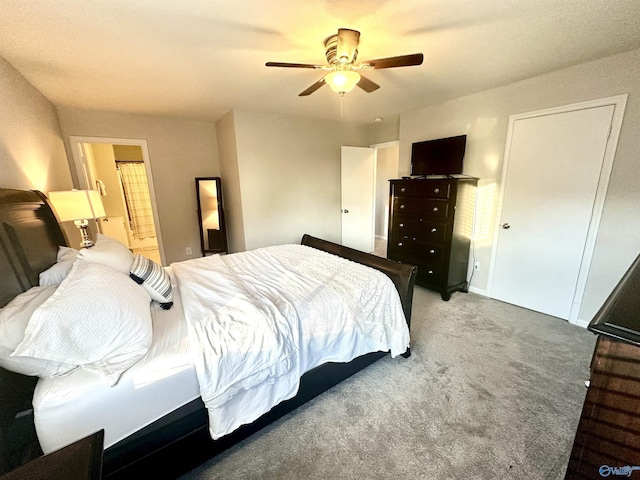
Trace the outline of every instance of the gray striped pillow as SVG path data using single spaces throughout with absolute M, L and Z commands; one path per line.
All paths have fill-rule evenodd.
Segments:
M 162 266 L 143 256 L 138 254 L 131 265 L 130 276 L 133 280 L 142 285 L 149 294 L 153 300 L 158 302 L 163 309 L 169 309 L 173 305 L 172 296 L 171 280 L 168 274 Z

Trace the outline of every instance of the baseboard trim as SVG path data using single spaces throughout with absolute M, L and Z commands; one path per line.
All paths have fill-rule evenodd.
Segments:
M 586 320 L 578 319 L 574 320 L 569 320 L 569 323 L 581 327 L 585 329 L 588 327 L 590 322 Z
M 486 297 L 490 297 L 488 291 L 483 289 L 480 289 L 476 287 L 469 287 L 469 292 L 481 295 Z

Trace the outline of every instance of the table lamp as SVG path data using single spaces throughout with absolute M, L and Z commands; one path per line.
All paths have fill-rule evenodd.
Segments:
M 75 225 L 79 228 L 82 236 L 81 247 L 90 247 L 94 245 L 88 233 L 88 219 L 94 219 L 107 217 L 98 191 L 92 190 L 72 190 L 70 191 L 59 191 L 49 192 L 49 199 L 57 215 L 60 222 L 69 221 L 73 220 Z

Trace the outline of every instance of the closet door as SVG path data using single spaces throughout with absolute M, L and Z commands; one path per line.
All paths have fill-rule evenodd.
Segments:
M 585 251 L 615 106 L 606 105 L 552 114 L 518 119 L 512 123 L 510 142 L 507 146 L 502 204 L 490 291 L 491 296 L 500 300 L 565 319 L 569 319 Z

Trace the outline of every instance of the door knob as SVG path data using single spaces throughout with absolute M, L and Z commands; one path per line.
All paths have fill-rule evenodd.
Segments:
M 509 229 L 511 227 L 509 223 L 503 223 L 502 226 L 503 229 Z
M 349 213 L 349 210 L 347 209 L 343 209 L 343 213 Z

